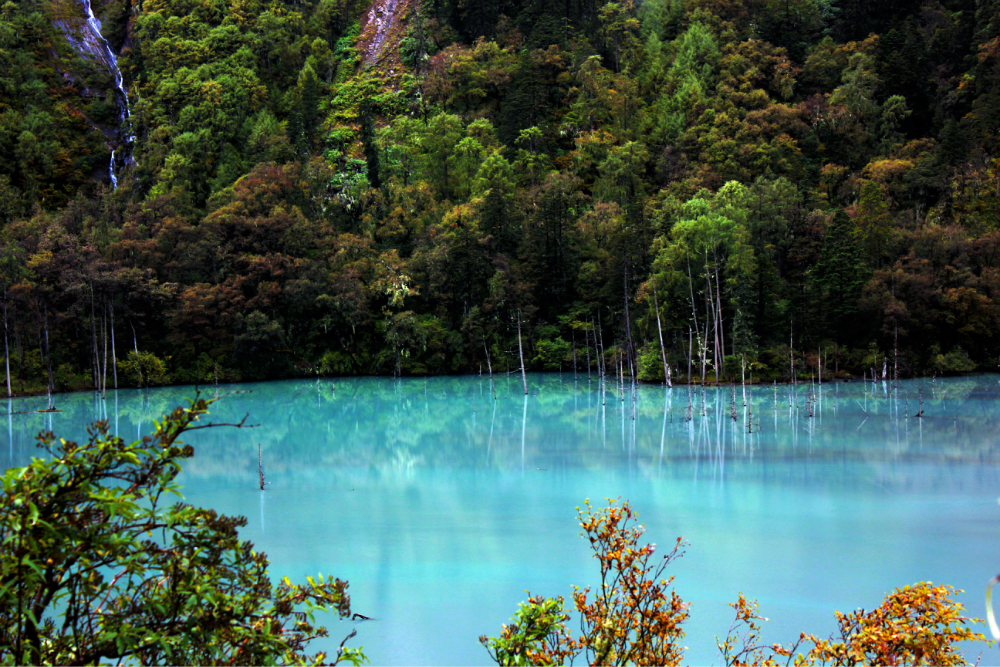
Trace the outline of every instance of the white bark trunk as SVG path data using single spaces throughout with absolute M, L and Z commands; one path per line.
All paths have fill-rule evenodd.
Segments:
M 117 372 L 116 355 L 114 333 L 114 315 L 113 304 L 109 303 L 110 319 L 111 349 L 113 369 L 114 387 L 117 391 Z
M 130 323 L 133 333 L 135 354 L 136 356 L 136 366 L 139 379 L 139 386 L 141 387 L 143 383 L 140 358 L 137 343 L 137 339 L 135 330 L 133 325 Z
M 670 374 L 670 369 L 666 359 L 665 352 L 660 315 L 658 305 L 658 301 L 656 289 L 654 280 L 653 284 L 654 308 L 656 314 L 661 352 L 664 369 L 665 379 L 665 383 L 668 387 L 672 387 L 672 384 Z
M 519 354 L 521 367 L 521 372 L 525 396 L 528 394 L 528 390 L 526 380 L 526 374 L 523 355 L 523 348 L 521 334 L 521 326 L 520 311 L 518 311 L 518 318 L 517 322 L 518 332 Z

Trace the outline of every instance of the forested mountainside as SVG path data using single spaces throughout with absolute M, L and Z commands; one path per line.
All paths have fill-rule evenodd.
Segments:
M 270 378 L 322 374 L 429 374 L 517 368 L 519 334 L 529 368 L 552 370 L 604 366 L 662 382 L 665 359 L 677 377 L 705 379 L 742 377 L 744 363 L 757 379 L 840 372 L 942 373 L 995 368 L 1000 354 L 1000 239 L 997 204 L 1000 187 L 1000 4 L 995 0 L 626 0 L 496 0 L 313 0 L 107 0 L 92 7 L 123 77 L 124 101 L 109 65 L 80 45 L 88 6 L 71 0 L 25 0 L 0 6 L 0 291 L 14 392 L 102 385 Z

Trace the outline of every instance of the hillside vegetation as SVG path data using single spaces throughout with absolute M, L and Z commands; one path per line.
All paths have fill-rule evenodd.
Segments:
M 996 368 L 1000 314 L 1000 143 L 1000 6 L 993 0 L 648 0 L 644 2 L 383 0 L 372 7 L 354 0 L 121 0 L 94 6 L 130 89 L 133 167 L 120 169 L 118 190 L 105 181 L 110 152 L 121 138 L 110 75 L 74 51 L 64 24 L 73 4 L 36 0 L 0 6 L 0 292 L 14 392 L 123 384 L 269 378 L 319 374 L 424 374 L 478 371 L 517 368 L 519 329 L 527 366 L 542 370 L 596 367 L 602 349 L 607 368 L 661 382 L 668 362 L 675 379 L 698 378 L 781 378 L 851 372 L 945 373 Z

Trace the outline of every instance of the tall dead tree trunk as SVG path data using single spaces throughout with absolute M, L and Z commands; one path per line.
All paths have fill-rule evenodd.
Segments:
M 113 303 L 109 302 L 110 322 L 111 348 L 112 363 L 113 367 L 114 387 L 117 391 L 118 385 L 115 340 L 114 335 L 114 312 Z
M 44 336 L 45 352 L 48 374 L 48 410 L 54 409 L 53 392 L 54 394 L 54 379 L 51 360 L 48 328 L 47 323 L 47 304 L 43 304 L 43 316 Z
M 577 371 L 578 373 L 577 364 L 576 346 L 575 337 L 575 329 L 572 329 L 572 343 L 573 361 L 574 379 L 577 380 Z
M 707 287 L 706 304 L 706 336 L 705 347 L 707 352 L 708 342 L 708 336 L 709 318 L 712 322 L 712 355 L 716 378 L 716 383 L 718 386 L 720 377 L 719 356 L 718 320 L 716 314 L 714 294 L 712 286 L 712 272 L 708 263 L 708 255 L 706 249 L 705 254 L 705 272 Z
M 632 361 L 635 352 L 630 323 L 629 300 L 627 273 L 627 261 L 623 259 L 624 268 L 623 279 L 624 306 L 627 340 L 627 354 L 629 359 L 630 373 L 632 373 L 633 364 Z
M 790 325 L 790 383 L 795 384 L 794 357 L 794 348 L 793 327 L 793 324 Z
M 517 326 L 518 334 L 519 353 L 521 368 L 521 372 L 525 396 L 528 394 L 528 390 L 526 380 L 526 374 L 523 355 L 523 348 L 521 334 L 521 314 L 518 310 Z
M 724 362 L 725 352 L 724 321 L 721 299 L 721 292 L 722 290 L 718 270 L 718 259 L 716 255 L 714 271 L 715 272 L 716 294 L 717 320 L 719 328 L 719 347 L 721 352 L 721 356 Z M 715 255 L 714 250 L 712 255 Z
M 601 320 L 599 310 L 598 327 L 598 333 L 600 336 L 600 361 L 599 366 L 601 369 L 601 375 L 606 377 L 607 371 L 606 366 L 605 349 L 603 343 L 603 336 Z
M 670 375 L 670 368 L 667 362 L 665 352 L 660 315 L 658 305 L 658 301 L 656 288 L 654 279 L 653 283 L 654 307 L 656 314 L 661 352 L 664 369 L 665 379 L 665 383 L 668 387 L 672 387 L 672 383 Z
M 692 315 L 694 327 L 694 335 L 698 338 L 700 346 L 701 337 L 699 331 L 696 304 L 693 292 L 693 280 L 690 265 L 690 260 L 688 257 L 687 266 L 687 271 L 689 279 L 689 291 L 692 310 Z M 690 385 L 691 367 L 691 346 L 689 345 L 689 376 L 688 381 Z M 704 380 L 704 362 L 702 358 L 702 377 Z M 691 332 L 689 327 L 689 340 L 691 337 Z M 701 357 L 701 351 L 699 353 Z
M 106 397 L 107 364 L 108 348 L 108 323 L 106 313 L 102 313 L 102 340 L 103 344 L 102 367 L 101 386 L 102 398 Z
M 692 366 L 692 352 L 693 336 L 691 328 L 689 326 L 689 335 L 688 358 L 688 362 L 687 383 L 690 387 L 691 382 Z
M 100 391 L 100 365 L 99 352 L 96 329 L 94 302 L 93 286 L 91 283 L 90 288 L 91 311 L 90 312 L 90 324 L 92 339 L 91 351 L 92 357 L 92 368 L 93 384 L 96 391 Z
M 135 354 L 136 356 L 136 366 L 138 377 L 138 383 L 141 388 L 143 381 L 140 358 L 139 352 L 137 344 L 137 338 L 134 326 L 130 321 L 130 326 L 133 332 Z
M 488 363 L 489 376 L 494 397 L 494 400 L 497 400 L 497 395 L 493 376 L 492 371 L 491 362 L 489 352 L 484 337 L 483 342 L 484 346 L 484 350 L 486 354 L 486 358 Z

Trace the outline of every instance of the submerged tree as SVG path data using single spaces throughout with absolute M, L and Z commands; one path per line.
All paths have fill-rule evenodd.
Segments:
M 188 409 L 178 408 L 156 425 L 153 434 L 130 444 L 109 433 L 107 421 L 93 424 L 86 444 L 56 439 L 50 431 L 38 437 L 48 456 L 4 474 L 0 515 L 0 664 L 87 664 L 110 661 L 150 664 L 266 664 L 327 661 L 326 654 L 305 655 L 310 640 L 328 635 L 325 628 L 314 623 L 313 612 L 331 608 L 344 618 L 351 613 L 346 581 L 308 578 L 306 586 L 284 581 L 275 587 L 268 576 L 268 559 L 236 534 L 247 521 L 181 503 L 167 505 L 183 460 L 191 457 L 194 449 L 178 440 L 184 432 L 216 425 L 194 425 L 213 402 L 197 398 Z M 366 659 L 360 651 L 342 645 L 332 660 L 359 664 Z

